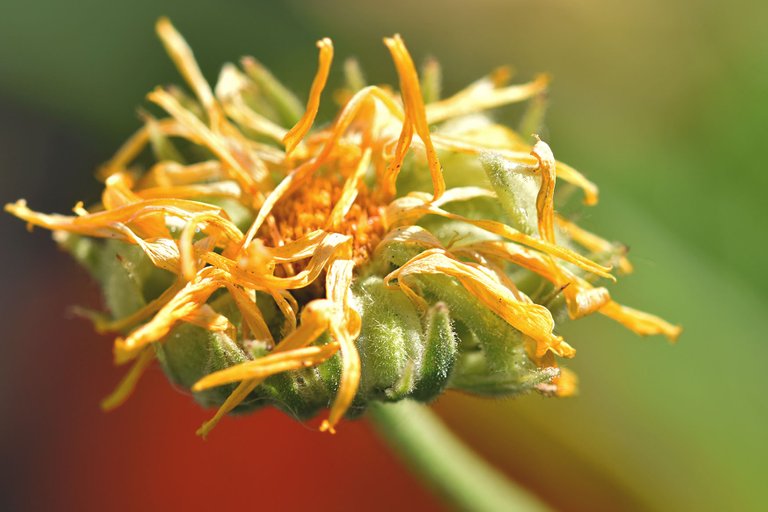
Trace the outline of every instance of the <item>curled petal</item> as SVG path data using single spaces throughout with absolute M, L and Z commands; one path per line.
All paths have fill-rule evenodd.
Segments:
M 370 148 L 367 148 L 361 158 L 355 171 L 347 180 L 341 194 L 329 217 L 328 224 L 329 229 L 339 229 L 344 217 L 352 206 L 357 196 L 358 187 L 370 163 L 371 153 Z
M 384 278 L 386 283 L 398 278 L 398 283 L 405 293 L 402 280 L 410 274 L 425 273 L 435 273 L 449 275 L 458 279 L 461 284 L 487 307 L 514 327 L 537 342 L 535 353 L 537 357 L 542 357 L 547 351 L 551 351 L 563 357 L 572 357 L 576 352 L 559 337 L 553 334 L 554 322 L 550 313 L 545 307 L 535 304 L 521 302 L 515 299 L 511 291 L 476 267 L 451 258 L 443 251 L 439 249 L 428 250 L 413 258 L 404 265 Z
M 288 131 L 281 126 L 255 111 L 247 103 L 243 96 L 244 91 L 249 88 L 256 89 L 255 84 L 250 83 L 248 78 L 232 64 L 225 64 L 221 71 L 215 93 L 226 114 L 241 126 L 267 137 L 277 142 L 282 142 Z
M 229 273 L 235 281 L 254 289 L 263 290 L 282 290 L 302 288 L 313 282 L 320 274 L 324 270 L 338 248 L 350 240 L 349 236 L 336 233 L 330 233 L 318 245 L 304 270 L 290 277 L 279 277 L 262 273 L 256 273 L 240 267 L 237 262 L 213 252 L 208 252 L 201 255 L 203 260 L 213 266 Z
M 285 145 L 287 156 L 292 153 L 310 129 L 314 121 L 318 111 L 321 94 L 326 84 L 333 56 L 333 46 L 330 39 L 325 38 L 317 42 L 317 46 L 320 50 L 319 57 L 319 63 L 317 72 L 311 88 L 306 110 L 304 115 L 288 133 L 284 136 L 283 141 Z
M 578 391 L 578 376 L 572 371 L 566 368 L 560 368 L 560 372 L 559 375 L 552 379 L 552 383 L 555 387 L 555 395 L 559 397 L 568 397 L 576 395 Z
M 203 106 L 210 113 L 216 110 L 217 105 L 209 84 L 205 80 L 198 66 L 191 49 L 183 38 L 176 30 L 167 18 L 161 17 L 156 24 L 156 30 L 168 53 L 184 78 L 193 90 Z
M 276 355 L 302 349 L 314 342 L 321 334 L 327 330 L 330 323 L 333 319 L 335 306 L 328 300 L 319 299 L 308 303 L 302 311 L 301 322 L 297 329 L 287 336 L 276 346 L 271 355 Z M 221 406 L 215 415 L 198 429 L 197 434 L 205 437 L 225 415 L 231 411 L 241 402 L 267 377 L 265 376 L 242 381 Z
M 418 78 L 412 59 L 402 39 L 398 34 L 391 38 L 385 38 L 384 42 L 390 51 L 398 73 L 406 114 L 398 147 L 407 145 L 410 141 L 411 129 L 407 126 L 410 121 L 412 128 L 421 139 L 425 147 L 434 190 L 434 199 L 438 199 L 446 189 L 442 173 L 442 169 L 432 142 L 425 108 Z
M 611 299 L 608 291 L 603 287 L 596 288 L 561 265 L 546 255 L 519 246 L 515 244 L 496 241 L 485 241 L 471 244 L 454 249 L 453 252 L 459 254 L 466 252 L 476 252 L 483 255 L 508 261 L 533 272 L 543 277 L 560 289 L 565 296 L 568 308 L 569 316 L 574 319 L 593 313 L 606 304 Z
M 220 137 L 188 110 L 183 107 L 171 94 L 161 89 L 157 89 L 148 95 L 148 99 L 163 108 L 175 118 L 179 123 L 191 132 L 194 141 L 208 148 L 226 165 L 226 169 L 234 180 L 240 185 L 245 192 L 253 196 L 260 201 L 261 195 L 257 181 L 253 174 L 244 168 L 242 164 L 233 154 Z M 266 169 L 259 169 L 259 176 L 266 174 Z
M 619 304 L 612 300 L 599 310 L 600 313 L 615 320 L 634 332 L 640 335 L 649 335 L 662 334 L 667 337 L 670 341 L 676 341 L 682 331 L 681 326 L 675 326 L 654 315 L 633 309 Z
M 536 205 L 538 221 L 538 228 L 540 237 L 550 243 L 555 243 L 554 222 L 554 194 L 556 173 L 555 168 L 555 159 L 548 145 L 539 139 L 530 153 L 538 160 L 538 171 L 540 176 L 541 184 L 539 192 L 536 199 Z
M 354 263 L 347 254 L 347 258 L 341 258 L 334 261 L 328 269 L 326 280 L 327 297 L 336 307 L 335 313 L 336 317 L 329 327 L 334 338 L 339 342 L 342 356 L 342 372 L 339 387 L 328 417 L 321 425 L 320 430 L 335 433 L 335 426 L 350 406 L 358 389 L 360 378 L 361 366 L 360 357 L 354 342 L 359 334 L 361 326 L 360 315 L 350 306 L 350 289 L 353 279 Z
M 509 86 L 504 88 L 495 88 L 488 90 L 484 90 L 482 94 L 472 93 L 461 93 L 441 101 L 428 105 L 426 111 L 429 124 L 440 122 L 451 118 L 470 114 L 504 105 L 529 99 L 545 90 L 550 80 L 547 75 L 540 75 L 531 82 L 525 84 Z
M 113 410 L 123 404 L 130 396 L 133 392 L 141 376 L 156 356 L 152 347 L 147 347 L 141 353 L 114 391 L 101 402 L 101 408 L 105 411 Z
M 214 387 L 235 382 L 259 379 L 261 381 L 272 375 L 284 372 L 318 365 L 339 351 L 339 344 L 333 342 L 325 345 L 301 348 L 285 352 L 275 352 L 252 361 L 248 361 L 208 375 L 193 385 L 192 390 L 198 392 Z
M 221 208 L 207 204 L 193 201 L 167 198 L 146 200 L 129 204 L 110 210 L 74 216 L 68 216 L 56 214 L 44 214 L 30 210 L 23 199 L 5 206 L 5 210 L 33 225 L 40 226 L 54 231 L 59 230 L 100 238 L 124 238 L 116 226 L 119 223 L 128 223 L 139 220 L 149 215 L 161 213 L 187 219 L 196 213 L 205 212 L 221 213 Z
M 613 280 L 616 280 L 610 273 L 611 268 L 600 265 L 577 253 L 566 248 L 525 234 L 501 222 L 489 220 L 477 220 L 451 213 L 431 205 L 426 205 L 417 199 L 410 198 L 407 204 L 394 204 L 388 210 L 388 221 L 394 225 L 413 224 L 421 217 L 428 214 L 434 214 L 442 217 L 460 221 L 473 225 L 512 241 L 528 246 L 539 251 L 569 262 L 597 275 Z
M 577 243 L 586 249 L 594 253 L 609 252 L 615 252 L 617 249 L 617 245 L 606 240 L 584 229 L 560 216 L 555 216 L 556 225 L 567 234 L 572 239 Z M 626 248 L 623 247 L 619 255 L 618 267 L 621 272 L 627 274 L 633 272 L 633 266 L 627 258 L 625 254 L 620 254 L 626 252 Z
M 204 306 L 207 300 L 214 291 L 224 285 L 220 272 L 208 272 L 207 276 L 188 284 L 155 315 L 152 320 L 132 332 L 124 339 L 117 338 L 114 349 L 116 363 L 121 364 L 135 357 L 147 345 L 163 338 L 176 323 L 187 317 L 194 318 L 195 312 Z

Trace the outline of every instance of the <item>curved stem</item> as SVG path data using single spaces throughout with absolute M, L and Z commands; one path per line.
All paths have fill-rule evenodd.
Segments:
M 375 402 L 370 405 L 370 416 L 378 431 L 400 455 L 416 474 L 422 478 L 439 494 L 457 509 L 476 511 L 541 511 L 549 509 L 526 490 L 506 478 L 474 453 L 453 434 L 427 406 L 408 400 L 395 403 L 385 403 Z

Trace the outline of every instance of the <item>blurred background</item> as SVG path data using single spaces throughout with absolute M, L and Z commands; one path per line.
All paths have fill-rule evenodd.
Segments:
M 765 36 L 768 3 L 753 1 L 557 1 L 462 0 L 365 2 L 358 0 L 259 2 L 255 1 L 75 2 L 4 0 L 0 9 L 0 203 L 25 197 L 36 210 L 68 212 L 77 200 L 93 200 L 100 191 L 92 173 L 139 124 L 137 111 L 154 85 L 181 82 L 153 32 L 156 17 L 167 14 L 192 45 L 207 77 L 213 82 L 222 63 L 252 53 L 305 99 L 316 66 L 315 40 L 329 35 L 336 46 L 335 81 L 345 56 L 359 56 L 371 82 L 395 82 L 395 72 L 380 38 L 400 31 L 418 62 L 431 55 L 442 61 L 447 94 L 501 64 L 513 64 L 521 82 L 544 70 L 554 76 L 545 138 L 560 159 L 576 167 L 601 187 L 601 203 L 581 216 L 583 225 L 629 245 L 636 272 L 612 288 L 619 301 L 659 314 L 686 328 L 677 346 L 660 339 L 640 339 L 605 318 L 590 318 L 565 327 L 562 334 L 580 351 L 571 366 L 580 374 L 581 394 L 573 399 L 488 400 L 447 395 L 434 406 L 447 423 L 490 461 L 559 510 L 761 510 L 766 504 L 768 401 L 765 397 L 767 343 L 761 328 L 768 307 L 764 202 L 768 179 L 760 153 L 768 128 L 768 40 Z M 150 371 L 126 406 L 106 416 L 97 405 L 123 373 L 111 366 L 111 338 L 94 335 L 88 323 L 71 315 L 71 304 L 99 305 L 97 290 L 42 229 L 27 235 L 22 223 L 0 214 L 0 312 L 0 510 L 152 510 L 232 508 L 343 510 L 440 510 L 442 506 L 390 454 L 365 421 L 345 423 L 334 438 L 270 411 L 224 421 L 204 443 L 193 432 L 209 414 L 169 387 L 158 368 Z M 511 119 L 515 111 L 501 109 L 498 116 Z

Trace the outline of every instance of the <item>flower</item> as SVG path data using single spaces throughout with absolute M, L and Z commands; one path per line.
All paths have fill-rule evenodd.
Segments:
M 98 331 L 122 333 L 113 344 L 116 364 L 134 362 L 123 381 L 102 405 L 108 410 L 124 402 L 146 367 L 157 358 L 171 380 L 191 389 L 203 404 L 219 406 L 217 414 L 198 431 L 204 436 L 228 412 L 272 403 L 302 419 L 329 405 L 330 411 L 320 428 L 332 432 L 342 417 L 362 411 L 369 400 L 432 399 L 447 387 L 483 394 L 512 394 L 532 390 L 565 397 L 575 391 L 575 376 L 557 365 L 556 358 L 572 358 L 576 350 L 555 333 L 555 320 L 600 313 L 641 334 L 663 334 L 674 340 L 681 330 L 656 317 L 615 303 L 598 279 L 614 280 L 612 266 L 631 272 L 623 247 L 593 235 L 555 213 L 555 185 L 559 180 L 583 190 L 586 205 L 597 203 L 597 188 L 574 169 L 556 160 L 548 145 L 537 137 L 532 145 L 514 130 L 493 122 L 485 111 L 508 103 L 530 101 L 523 129 L 533 132 L 539 123 L 548 79 L 545 75 L 521 85 L 507 85 L 508 71 L 499 70 L 445 99 L 439 99 L 439 66 L 430 61 L 421 80 L 401 37 L 385 38 L 399 78 L 399 94 L 387 87 L 367 86 L 355 62 L 346 63 L 347 86 L 336 95 L 343 105 L 331 124 L 312 130 L 334 56 L 330 39 L 319 40 L 319 64 L 305 108 L 255 59 L 224 65 L 214 91 L 204 79 L 187 44 L 166 19 L 159 20 L 156 30 L 194 96 L 173 88 L 153 90 L 147 98 L 167 114 L 163 119 L 145 115 L 145 124 L 98 173 L 105 185 L 100 204 L 88 210 L 78 202 L 71 217 L 30 211 L 23 199 L 5 209 L 32 225 L 46 227 L 101 282 L 111 317 L 88 311 Z M 146 171 L 140 166 L 149 146 L 156 160 Z

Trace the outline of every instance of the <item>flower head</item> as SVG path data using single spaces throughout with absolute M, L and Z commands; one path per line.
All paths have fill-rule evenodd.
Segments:
M 133 363 L 122 383 L 102 404 L 109 410 L 128 397 L 143 370 L 156 358 L 172 380 L 191 389 L 202 403 L 220 407 L 216 415 L 199 430 L 204 435 L 227 413 L 272 403 L 302 419 L 330 406 L 321 428 L 332 432 L 342 416 L 362 411 L 369 400 L 432 399 L 447 387 L 496 396 L 532 390 L 562 396 L 574 392 L 576 379 L 555 360 L 573 357 L 576 350 L 555 332 L 556 320 L 600 313 L 641 334 L 663 334 L 675 340 L 680 330 L 658 318 L 615 303 L 598 279 L 613 281 L 612 267 L 631 272 L 624 247 L 593 235 L 555 213 L 556 182 L 582 189 L 586 205 L 597 202 L 597 188 L 575 170 L 555 160 L 550 147 L 536 136 L 532 145 L 514 130 L 493 122 L 486 111 L 513 102 L 530 102 L 524 130 L 536 130 L 548 79 L 545 75 L 521 85 L 507 85 L 508 73 L 501 69 L 445 99 L 439 99 L 439 67 L 430 61 L 421 80 L 401 37 L 385 38 L 399 78 L 399 90 L 367 85 L 354 62 L 346 64 L 347 84 L 337 95 L 343 106 L 331 123 L 317 128 L 315 120 L 334 56 L 330 39 L 320 40 L 318 69 L 305 108 L 257 61 L 244 58 L 241 68 L 226 64 L 213 91 L 204 79 L 187 44 L 166 19 L 159 20 L 156 30 L 194 95 L 173 88 L 153 90 L 147 98 L 166 113 L 161 119 L 146 115 L 144 125 L 98 173 L 105 185 L 100 204 L 88 209 L 78 202 L 72 216 L 35 213 L 21 200 L 5 209 L 30 224 L 47 228 L 101 281 L 110 315 L 88 312 L 99 331 L 120 333 L 113 346 L 116 364 Z M 148 168 L 140 166 L 149 148 L 156 159 Z

